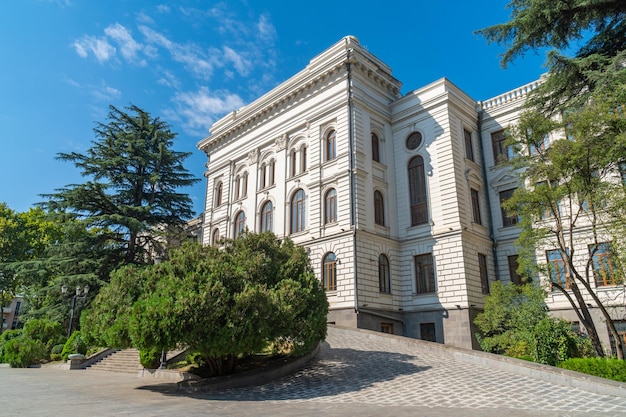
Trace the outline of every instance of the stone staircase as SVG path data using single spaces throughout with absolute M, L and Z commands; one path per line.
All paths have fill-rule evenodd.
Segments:
M 119 350 L 110 355 L 105 357 L 99 361 L 87 366 L 86 369 L 93 370 L 113 372 L 133 374 L 137 375 L 139 371 L 143 368 L 140 363 L 139 356 L 139 351 L 136 349 L 125 349 L 123 350 Z

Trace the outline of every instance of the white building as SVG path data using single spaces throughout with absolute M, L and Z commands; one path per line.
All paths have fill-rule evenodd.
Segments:
M 477 348 L 472 320 L 482 310 L 491 280 L 510 280 L 515 263 L 516 219 L 505 217 L 499 201 L 518 185 L 516 176 L 495 164 L 502 129 L 515 122 L 526 94 L 537 84 L 531 84 L 484 102 L 476 102 L 445 77 L 401 97 L 401 83 L 393 77 L 389 67 L 361 46 L 356 38 L 348 36 L 311 60 L 307 67 L 257 100 L 217 121 L 197 146 L 207 154 L 207 192 L 202 241 L 212 245 L 221 237 L 233 238 L 246 228 L 255 232 L 270 230 L 308 248 L 313 268 L 325 285 L 331 308 L 328 319 L 331 323 L 383 331 L 469 348 Z

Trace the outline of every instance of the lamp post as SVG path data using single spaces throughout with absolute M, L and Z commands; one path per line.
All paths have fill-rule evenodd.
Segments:
M 86 298 L 86 296 L 89 290 L 89 286 L 85 284 L 84 288 L 76 287 L 75 293 L 72 297 L 72 301 L 71 314 L 68 331 L 68 338 L 71 336 L 72 332 L 74 318 L 77 301 L 78 299 L 82 299 Z M 62 290 L 62 294 L 66 294 L 68 291 L 68 287 L 64 284 L 61 289 Z

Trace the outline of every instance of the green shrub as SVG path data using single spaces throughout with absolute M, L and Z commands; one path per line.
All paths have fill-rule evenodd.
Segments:
M 59 354 L 59 356 L 62 352 L 64 347 L 64 344 L 57 344 L 56 346 L 55 344 L 51 350 L 51 354 L 55 354 L 55 355 Z
M 22 336 L 8 341 L 5 346 L 5 360 L 14 368 L 24 368 L 34 364 L 38 363 L 47 356 L 47 351 L 43 342 L 39 340 L 34 340 Z
M 66 338 L 63 335 L 63 330 L 60 323 L 46 319 L 32 319 L 25 323 L 23 331 L 23 335 L 27 338 L 41 341 L 45 347 L 46 353 L 49 353 L 54 345 L 64 343 Z
M 580 356 L 577 349 L 577 345 L 576 341 L 577 335 L 571 331 L 571 325 L 567 322 L 549 317 L 545 317 L 537 323 L 533 332 L 536 342 L 535 361 L 544 364 L 555 366 L 561 362 L 570 358 Z
M 140 362 L 143 367 L 149 369 L 155 369 L 159 367 L 161 358 L 162 350 L 152 349 L 140 349 Z
M 571 358 L 557 365 L 561 368 L 579 372 L 599 377 L 622 382 L 626 382 L 626 364 L 625 360 L 601 358 Z
M 0 362 L 6 362 L 5 358 L 4 357 L 5 346 L 8 341 L 14 339 L 22 335 L 22 330 L 20 329 L 16 329 L 18 330 L 8 330 L 4 332 L 0 333 Z
M 84 340 L 80 331 L 75 331 L 66 342 L 63 347 L 61 354 L 63 360 L 67 360 L 70 354 L 79 353 L 85 355 L 87 352 L 87 345 Z

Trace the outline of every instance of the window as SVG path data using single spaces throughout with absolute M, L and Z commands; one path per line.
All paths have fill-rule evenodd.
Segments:
M 299 189 L 294 194 L 291 200 L 291 233 L 295 233 L 304 231 L 305 227 L 305 194 L 303 190 Z
M 261 167 L 260 180 L 260 189 L 262 189 L 266 188 L 269 184 L 267 176 L 268 176 L 268 168 L 267 164 L 263 163 Z
M 589 252 L 592 259 L 592 266 L 596 284 L 596 286 L 604 286 L 621 284 L 616 275 L 613 254 L 613 249 L 611 243 L 600 243 L 596 245 L 589 245 Z
M 220 182 L 218 182 L 215 192 L 215 207 L 217 207 L 221 205 L 222 203 L 222 183 Z
M 505 145 L 506 137 L 504 129 L 499 131 L 495 132 L 494 131 L 491 135 L 494 160 L 496 164 L 512 159 L 513 155 L 513 147 Z
M 509 216 L 505 208 L 503 207 L 503 203 L 507 200 L 511 198 L 515 190 L 514 188 L 509 190 L 503 191 L 499 193 L 500 202 L 503 227 L 509 227 L 514 226 L 519 222 L 518 216 L 515 215 Z
M 407 149 L 411 150 L 415 150 L 416 149 L 421 145 L 422 141 L 422 136 L 420 132 L 412 132 L 407 138 L 405 144 Z
M 471 200 L 472 206 L 473 222 L 477 224 L 482 224 L 480 206 L 479 193 L 476 189 L 471 189 Z
M 620 162 L 619 165 L 619 170 L 621 178 L 623 184 L 626 185 L 626 162 Z
M 267 184 L 269 186 L 271 186 L 275 184 L 275 160 L 271 160 L 269 163 L 268 175 Z
M 235 194 L 234 197 L 235 200 L 239 199 L 240 195 L 240 189 L 241 177 L 239 176 L 238 176 L 235 178 L 234 189 Z
M 322 262 L 322 266 L 323 284 L 326 291 L 336 291 L 337 287 L 336 280 L 336 269 L 337 259 L 335 254 L 329 251 L 324 257 Z
M 416 281 L 416 290 L 418 294 L 429 293 L 435 293 L 435 276 L 434 271 L 433 258 L 431 252 L 430 253 L 414 256 Z
M 465 144 L 466 158 L 474 162 L 475 161 L 474 156 L 473 148 L 472 135 L 470 131 L 466 130 L 464 130 L 464 140 Z
M 236 176 L 234 187 L 235 196 L 233 197 L 236 199 L 242 198 L 247 196 L 247 188 L 248 174 L 245 172 Z
M 260 188 L 263 189 L 270 186 L 274 185 L 275 161 L 271 160 L 268 162 L 263 164 L 261 168 L 260 183 Z
M 408 168 L 408 174 L 410 198 L 411 226 L 412 226 L 428 223 L 428 209 L 426 187 L 426 181 L 424 171 L 424 162 L 422 156 L 415 156 L 409 161 Z
M 511 282 L 517 285 L 521 285 L 525 283 L 521 276 L 517 272 L 519 266 L 518 261 L 518 255 L 511 255 L 507 257 L 508 264 L 509 274 Z
M 379 291 L 382 293 L 387 293 L 387 294 L 391 293 L 390 268 L 389 261 L 387 257 L 383 254 L 379 255 L 378 264 L 379 286 Z
M 331 131 L 327 133 L 325 140 L 325 152 L 326 160 L 328 161 L 332 160 L 336 158 L 336 134 L 335 130 L 331 130 Z
M 537 143 L 531 143 L 529 146 L 529 152 L 530 156 L 533 156 L 538 154 L 538 152 L 542 152 L 546 150 L 548 148 L 549 142 L 548 136 L 547 134 L 543 136 L 543 138 Z
M 234 231 L 234 237 L 235 239 L 241 236 L 241 235 L 245 230 L 245 214 L 243 211 L 239 211 L 235 218 Z
M 295 149 L 292 149 L 290 153 L 291 176 L 295 176 L 297 172 L 297 153 Z
M 436 342 L 435 325 L 434 323 L 420 323 L 420 339 L 423 340 L 427 341 Z
M 273 227 L 273 206 L 271 201 L 266 201 L 268 202 L 264 203 L 261 209 L 261 232 L 272 231 Z
M 219 229 L 217 228 L 213 230 L 211 239 L 212 245 L 218 245 L 220 240 Z
M 385 218 L 384 201 L 382 193 L 378 191 L 374 191 L 374 205 L 375 223 L 378 225 L 385 226 Z
M 335 189 L 330 189 L 325 196 L 325 201 L 324 208 L 325 206 L 324 217 L 324 224 L 332 223 L 337 221 L 337 194 Z
M 560 250 L 547 250 L 546 255 L 548 264 L 549 274 L 551 282 L 559 285 L 564 288 L 569 288 L 570 282 L 570 277 L 564 260 Z
M 300 171 L 301 173 L 306 171 L 307 167 L 307 148 L 308 147 L 304 146 L 300 149 Z
M 380 156 L 379 139 L 376 133 L 372 132 L 371 135 L 372 156 L 372 160 L 376 162 L 380 162 Z
M 483 294 L 489 294 L 489 280 L 487 264 L 487 259 L 486 255 L 478 253 L 479 271 L 481 283 L 481 289 Z
M 393 323 L 385 323 L 381 322 L 380 327 L 381 325 L 381 332 L 384 333 L 389 334 L 393 334 Z

